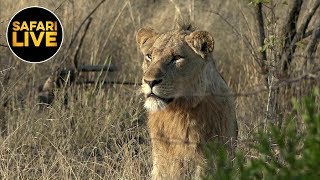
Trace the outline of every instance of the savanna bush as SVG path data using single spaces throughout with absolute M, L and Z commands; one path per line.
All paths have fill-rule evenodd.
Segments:
M 260 130 L 255 134 L 249 144 L 257 154 L 256 158 L 247 157 L 242 150 L 238 150 L 233 162 L 228 161 L 228 155 L 224 148 L 220 147 L 213 143 L 205 147 L 205 152 L 208 162 L 204 179 L 254 179 L 319 179 L 320 175 L 319 167 L 320 161 L 320 116 L 318 100 L 319 100 L 319 89 L 316 89 L 310 96 L 304 97 L 302 101 L 293 100 L 293 104 L 294 110 L 291 114 L 285 121 L 283 127 L 276 126 L 271 124 L 266 131 Z M 296 123 L 298 118 L 302 118 L 304 127 L 300 130 Z

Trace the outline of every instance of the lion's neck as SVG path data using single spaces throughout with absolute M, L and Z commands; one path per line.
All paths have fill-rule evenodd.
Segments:
M 226 84 L 226 83 L 219 72 L 218 71 L 216 67 L 213 59 L 207 59 L 210 60 L 210 63 L 208 63 L 204 72 L 204 80 L 206 83 L 206 90 L 207 94 L 209 93 L 212 95 L 225 93 L 229 92 L 229 90 Z
M 213 60 L 213 59 L 210 58 L 206 60 L 210 61 L 209 62 L 206 66 L 203 73 L 198 77 L 199 79 L 199 85 L 194 91 L 193 96 L 183 97 L 187 100 L 185 101 L 187 104 L 191 104 L 193 108 L 197 106 L 201 103 L 206 103 L 205 99 L 212 99 L 213 96 L 216 100 L 214 101 L 223 102 L 229 99 L 227 96 L 230 92 L 228 87 L 226 83 L 218 71 Z
M 226 121 L 222 121 L 223 117 L 226 114 L 221 113 L 221 108 L 226 108 L 221 104 L 217 104 L 213 96 L 208 97 L 203 100 L 195 107 L 187 100 L 183 99 L 179 99 L 172 103 L 165 109 L 161 111 L 153 112 L 149 112 L 149 118 L 148 125 L 150 130 L 151 138 L 161 139 L 162 138 L 166 139 L 166 141 L 180 141 L 180 143 L 199 143 L 202 141 L 199 137 L 206 137 L 206 139 L 211 139 L 218 135 L 227 135 L 222 130 L 224 129 Z

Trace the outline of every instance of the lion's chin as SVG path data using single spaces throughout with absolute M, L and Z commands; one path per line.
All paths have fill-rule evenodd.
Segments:
M 166 108 L 167 108 L 168 104 L 174 100 L 172 99 L 163 99 L 155 97 L 147 97 L 146 102 L 145 100 L 144 106 L 147 110 L 152 112 L 156 111 L 160 111 Z

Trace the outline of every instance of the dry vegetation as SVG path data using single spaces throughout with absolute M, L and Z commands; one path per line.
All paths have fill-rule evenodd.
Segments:
M 143 179 L 148 178 L 151 168 L 151 155 L 150 142 L 145 125 L 145 111 L 142 107 L 143 99 L 139 92 L 139 85 L 130 86 L 115 84 L 76 85 L 55 90 L 56 99 L 51 106 L 41 110 L 40 105 L 37 100 L 37 87 L 44 82 L 47 77 L 59 67 L 69 67 L 73 65 L 74 56 L 83 27 L 77 37 L 75 33 L 83 21 L 100 1 L 85 1 L 61 0 L 57 1 L 15 0 L 0 0 L 0 44 L 5 44 L 5 32 L 7 21 L 21 8 L 32 5 L 39 5 L 55 11 L 64 26 L 65 36 L 63 47 L 57 55 L 47 63 L 34 65 L 23 63 L 13 56 L 7 47 L 0 47 L 0 117 L 1 123 L 0 152 L 0 179 L 7 179 Z M 248 1 L 224 0 L 212 1 L 196 1 L 142 0 L 137 1 L 123 0 L 115 1 L 107 0 L 92 14 L 92 22 L 86 35 L 78 57 L 80 64 L 102 64 L 111 62 L 118 67 L 118 71 L 106 74 L 102 73 L 89 73 L 82 78 L 94 80 L 101 79 L 116 81 L 127 81 L 139 83 L 141 78 L 141 57 L 135 44 L 134 33 L 141 26 L 148 25 L 162 31 L 173 28 L 178 9 L 183 12 L 191 12 L 191 17 L 199 28 L 209 31 L 215 38 L 215 55 L 219 69 L 234 92 L 251 92 L 258 87 L 264 87 L 264 78 L 243 37 L 247 36 L 258 52 L 257 30 L 254 20 L 254 12 L 252 6 L 248 5 Z M 239 148 L 245 149 L 249 157 L 251 153 L 249 148 L 245 146 L 245 141 L 265 122 L 268 99 L 268 91 L 264 91 L 246 96 L 237 96 L 237 116 L 240 128 L 239 134 L 240 138 Z M 294 83 L 285 92 L 291 94 L 284 97 L 281 112 L 277 112 L 277 116 L 284 116 L 291 111 L 289 104 L 292 97 L 298 98 L 309 91 L 301 92 L 303 83 Z M 276 9 L 276 17 L 281 25 L 282 17 L 288 13 L 290 5 L 279 3 Z M 314 64 L 319 64 L 319 50 L 315 59 Z M 293 69 L 301 65 L 297 58 Z M 302 9 L 309 9 L 307 2 Z M 299 50 L 295 56 L 303 54 Z M 298 72 L 292 71 L 293 74 L 299 76 Z M 68 48 L 70 44 L 75 38 L 74 43 Z M 65 102 L 66 97 L 68 101 L 67 106 Z M 315 2 L 310 0 L 309 5 Z

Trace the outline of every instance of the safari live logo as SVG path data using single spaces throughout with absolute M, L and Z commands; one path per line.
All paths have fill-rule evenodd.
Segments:
M 57 16 L 52 12 L 45 8 L 37 6 L 31 6 L 23 9 L 16 13 L 9 22 L 7 29 L 7 42 L 11 50 L 15 56 L 22 60 L 26 62 L 33 63 L 39 63 L 44 62 L 52 58 L 59 50 L 62 44 L 63 40 L 63 28 L 61 23 Z

